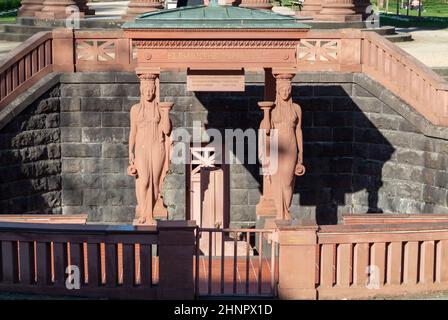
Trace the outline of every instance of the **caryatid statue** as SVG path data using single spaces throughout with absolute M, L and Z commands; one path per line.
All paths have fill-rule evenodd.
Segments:
M 139 76 L 141 83 L 140 89 L 141 97 L 140 103 L 132 106 L 130 113 L 129 156 L 129 161 L 128 174 L 135 177 L 137 204 L 134 224 L 155 224 L 154 213 L 157 201 L 161 200 L 160 195 L 163 179 L 166 173 L 170 150 L 167 143 L 172 126 L 169 116 L 169 112 L 173 105 L 172 103 L 164 103 L 158 102 L 157 95 L 157 80 L 158 76 L 155 74 L 141 74 Z
M 276 79 L 276 96 L 275 105 L 271 112 L 266 112 L 260 128 L 265 130 L 269 134 L 270 129 L 276 130 L 277 138 L 277 166 L 274 172 L 269 173 L 270 177 L 269 182 L 276 209 L 276 219 L 291 219 L 290 211 L 294 189 L 295 175 L 300 176 L 305 173 L 305 168 L 303 164 L 303 144 L 301 124 L 302 118 L 302 112 L 300 106 L 292 102 L 291 91 L 291 81 L 294 75 L 286 73 L 274 75 Z

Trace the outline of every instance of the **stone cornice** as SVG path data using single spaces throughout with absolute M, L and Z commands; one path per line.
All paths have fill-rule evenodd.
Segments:
M 157 48 L 164 49 L 171 48 L 169 49 L 178 48 L 199 48 L 203 49 L 212 48 L 283 48 L 296 48 L 299 42 L 298 40 L 134 40 L 132 44 L 138 48 Z

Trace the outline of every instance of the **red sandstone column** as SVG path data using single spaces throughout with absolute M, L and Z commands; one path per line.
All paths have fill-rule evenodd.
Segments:
M 20 17 L 34 17 L 36 12 L 40 12 L 42 10 L 43 6 L 43 0 L 22 0 L 21 3 L 21 7 L 19 8 L 18 15 Z
M 158 299 L 190 300 L 194 298 L 194 280 L 193 265 L 195 249 L 195 229 L 196 225 L 195 221 L 158 221 L 157 226 L 159 233 L 159 243 L 158 247 L 159 259 L 159 281 L 157 295 Z
M 125 20 L 132 20 L 137 16 L 141 14 L 157 10 L 163 8 L 163 2 L 162 2 L 158 0 L 130 0 L 129 4 L 128 5 L 127 13 L 122 18 Z
M 256 206 L 256 214 L 259 216 L 265 216 L 276 217 L 276 209 L 275 204 L 272 193 L 270 181 L 270 177 L 263 175 L 263 185 L 262 194 L 259 202 Z M 274 102 L 276 97 L 276 80 L 272 73 L 272 68 L 265 68 L 265 82 L 264 97 L 265 101 L 270 101 Z M 269 152 L 269 137 L 266 137 L 266 148 L 261 152 Z M 266 112 L 270 112 L 271 108 L 267 109 L 260 108 L 264 111 L 264 115 L 266 118 Z
M 297 14 L 298 16 L 307 17 L 313 17 L 321 11 L 322 7 L 322 2 L 325 0 L 305 0 L 305 1 L 301 10 Z
M 271 4 L 270 0 L 241 0 L 240 7 L 244 7 L 254 9 L 265 9 L 269 10 L 272 9 L 273 5 Z
M 355 10 L 355 0 L 324 0 L 321 11 L 315 16 L 315 20 L 325 21 L 347 22 L 352 21 L 361 21 L 361 15 L 357 14 Z
M 43 7 L 41 12 L 36 12 L 35 17 L 41 19 L 64 19 L 71 15 L 70 10 L 66 10 L 68 6 L 78 6 L 75 2 L 71 0 L 45 0 L 43 3 Z M 80 18 L 83 18 L 84 14 L 83 12 L 80 12 Z
M 318 226 L 300 226 L 296 227 L 284 226 L 279 226 L 278 230 L 279 252 L 279 274 L 278 293 L 279 299 L 292 300 L 299 300 L 303 299 L 314 300 L 317 298 L 317 292 L 315 287 L 316 271 L 316 262 L 317 234 Z
M 53 41 L 52 45 L 53 57 L 53 72 L 74 72 L 75 61 L 74 60 L 74 36 L 73 29 L 63 28 L 58 28 L 53 30 Z

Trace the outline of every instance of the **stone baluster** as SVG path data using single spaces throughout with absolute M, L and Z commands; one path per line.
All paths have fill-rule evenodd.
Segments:
M 40 12 L 42 10 L 43 6 L 43 0 L 22 0 L 21 2 L 21 6 L 18 11 L 18 16 L 21 17 L 34 17 L 36 12 Z
M 156 0 L 131 0 L 128 5 L 128 8 L 126 13 L 127 14 L 122 17 L 124 20 L 131 20 L 135 19 L 136 16 L 163 8 L 163 2 Z
M 324 0 L 322 6 L 322 10 L 315 16 L 315 20 L 324 21 L 349 22 L 358 21 L 362 19 L 361 15 L 356 13 L 355 6 L 355 0 Z

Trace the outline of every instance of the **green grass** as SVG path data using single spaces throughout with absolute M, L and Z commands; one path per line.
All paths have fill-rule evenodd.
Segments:
M 0 23 L 14 23 L 16 22 L 17 12 L 11 12 L 13 13 L 1 14 L 0 12 Z
M 16 18 L 15 16 L 13 17 L 0 17 L 0 23 L 14 23 L 16 22 Z
M 448 0 L 422 0 L 423 9 L 421 13 L 421 17 L 448 17 Z M 418 17 L 420 11 L 416 10 L 411 10 L 407 11 L 406 9 L 399 9 L 399 15 L 407 15 L 411 16 Z M 389 0 L 388 13 L 390 14 L 396 14 L 397 10 L 397 0 Z M 384 7 L 379 9 L 380 12 L 386 13 L 386 0 L 384 0 Z M 378 0 L 372 0 L 372 2 L 377 9 Z M 401 3 L 407 3 L 407 0 L 402 1 L 398 0 L 400 4 Z

